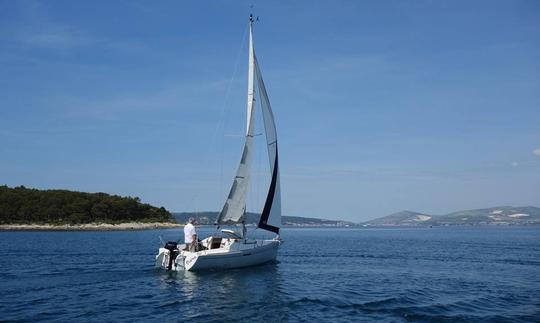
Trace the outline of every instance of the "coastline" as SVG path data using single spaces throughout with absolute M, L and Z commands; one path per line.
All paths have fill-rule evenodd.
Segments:
M 131 231 L 142 230 L 163 229 L 178 228 L 184 226 L 180 224 L 168 222 L 152 222 L 148 223 L 136 222 L 129 222 L 125 223 L 114 224 L 102 223 L 92 223 L 76 225 L 72 225 L 66 224 L 62 225 L 40 224 L 14 224 L 0 225 L 0 231 Z

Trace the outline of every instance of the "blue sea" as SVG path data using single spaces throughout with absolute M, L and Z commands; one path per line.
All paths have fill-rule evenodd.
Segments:
M 364 321 L 395 322 L 403 321 L 464 322 L 540 322 L 540 227 L 439 227 L 399 229 L 282 229 L 282 237 L 285 242 L 280 249 L 277 262 L 256 267 L 218 272 L 193 273 L 187 272 L 172 273 L 154 269 L 154 256 L 159 246 L 159 236 L 178 239 L 183 236 L 180 230 L 162 230 L 119 232 L 0 232 L 0 321 L 105 321 L 228 322 L 360 322 Z

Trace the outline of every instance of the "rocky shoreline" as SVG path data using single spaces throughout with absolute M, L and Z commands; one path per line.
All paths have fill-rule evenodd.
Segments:
M 40 224 L 14 224 L 0 225 L 0 231 L 127 231 L 160 229 L 177 228 L 182 227 L 182 225 L 177 223 L 163 222 L 153 222 L 149 223 L 135 222 L 130 222 L 126 223 L 115 224 L 101 223 L 94 223 L 75 225 L 67 225 L 69 224 L 62 225 Z

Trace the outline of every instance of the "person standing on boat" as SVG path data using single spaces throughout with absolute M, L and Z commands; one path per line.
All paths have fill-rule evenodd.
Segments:
M 188 221 L 188 225 L 187 223 L 184 228 L 184 232 L 186 248 L 188 250 L 191 252 L 196 252 L 198 248 L 197 247 L 198 244 L 197 235 L 194 224 L 195 220 L 193 217 L 190 217 Z

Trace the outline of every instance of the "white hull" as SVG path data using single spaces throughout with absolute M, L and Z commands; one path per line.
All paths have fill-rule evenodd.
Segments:
M 179 255 L 172 262 L 170 270 L 182 271 L 184 270 L 191 271 L 238 268 L 258 265 L 272 261 L 276 259 L 279 246 L 282 242 L 279 240 L 225 240 L 219 248 L 209 249 L 196 252 L 183 251 L 179 251 Z M 168 269 L 169 261 L 170 251 L 161 247 L 159 253 L 156 257 L 156 267 Z M 207 244 L 211 245 L 205 238 L 203 245 Z

